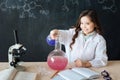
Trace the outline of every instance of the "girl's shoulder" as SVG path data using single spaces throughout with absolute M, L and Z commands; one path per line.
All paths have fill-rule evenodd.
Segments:
M 97 40 L 99 42 L 103 41 L 106 42 L 105 38 L 101 35 L 98 33 L 96 33 L 95 40 Z

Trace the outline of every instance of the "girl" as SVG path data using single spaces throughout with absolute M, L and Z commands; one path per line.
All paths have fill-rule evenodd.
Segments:
M 68 30 L 59 30 L 55 29 L 50 32 L 50 37 L 53 39 L 59 38 L 60 43 L 64 45 L 66 50 L 66 55 L 68 59 L 69 63 L 73 63 L 76 67 L 91 67 L 91 66 L 95 67 L 99 67 L 107 65 L 108 58 L 106 54 L 106 42 L 102 35 L 101 34 L 101 29 L 97 16 L 96 12 L 92 10 L 86 10 L 82 12 L 79 17 L 76 23 L 73 27 Z

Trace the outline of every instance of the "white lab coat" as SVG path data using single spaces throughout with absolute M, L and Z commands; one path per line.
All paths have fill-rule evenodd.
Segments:
M 104 38 L 99 34 L 94 31 L 94 34 L 91 36 L 85 41 L 84 36 L 82 33 L 82 31 L 80 31 L 78 36 L 75 41 L 76 42 L 72 45 L 72 49 L 71 51 L 70 44 L 72 42 L 72 38 L 75 32 L 75 30 L 74 29 L 70 29 L 68 30 L 59 30 L 59 40 L 65 47 L 66 55 L 68 59 L 68 61 L 72 63 L 73 62 L 77 59 L 79 59 L 83 61 L 89 61 L 93 67 L 99 67 L 107 65 L 108 58 L 106 54 L 106 42 Z

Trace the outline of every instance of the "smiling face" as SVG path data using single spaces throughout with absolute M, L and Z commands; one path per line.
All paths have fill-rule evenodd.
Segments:
M 84 34 L 86 35 L 94 31 L 95 25 L 91 20 L 90 17 L 86 16 L 82 16 L 84 17 L 81 17 L 80 22 L 80 26 Z

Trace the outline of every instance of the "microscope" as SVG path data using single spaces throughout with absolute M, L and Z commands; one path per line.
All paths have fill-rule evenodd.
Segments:
M 18 70 L 23 70 L 26 68 L 20 64 L 21 60 L 20 61 L 21 56 L 25 54 L 26 52 L 26 48 L 22 45 L 24 44 L 20 44 L 18 40 L 17 31 L 16 30 L 12 31 L 14 32 L 15 44 L 9 47 L 8 54 L 9 66 L 12 67 L 16 68 Z

